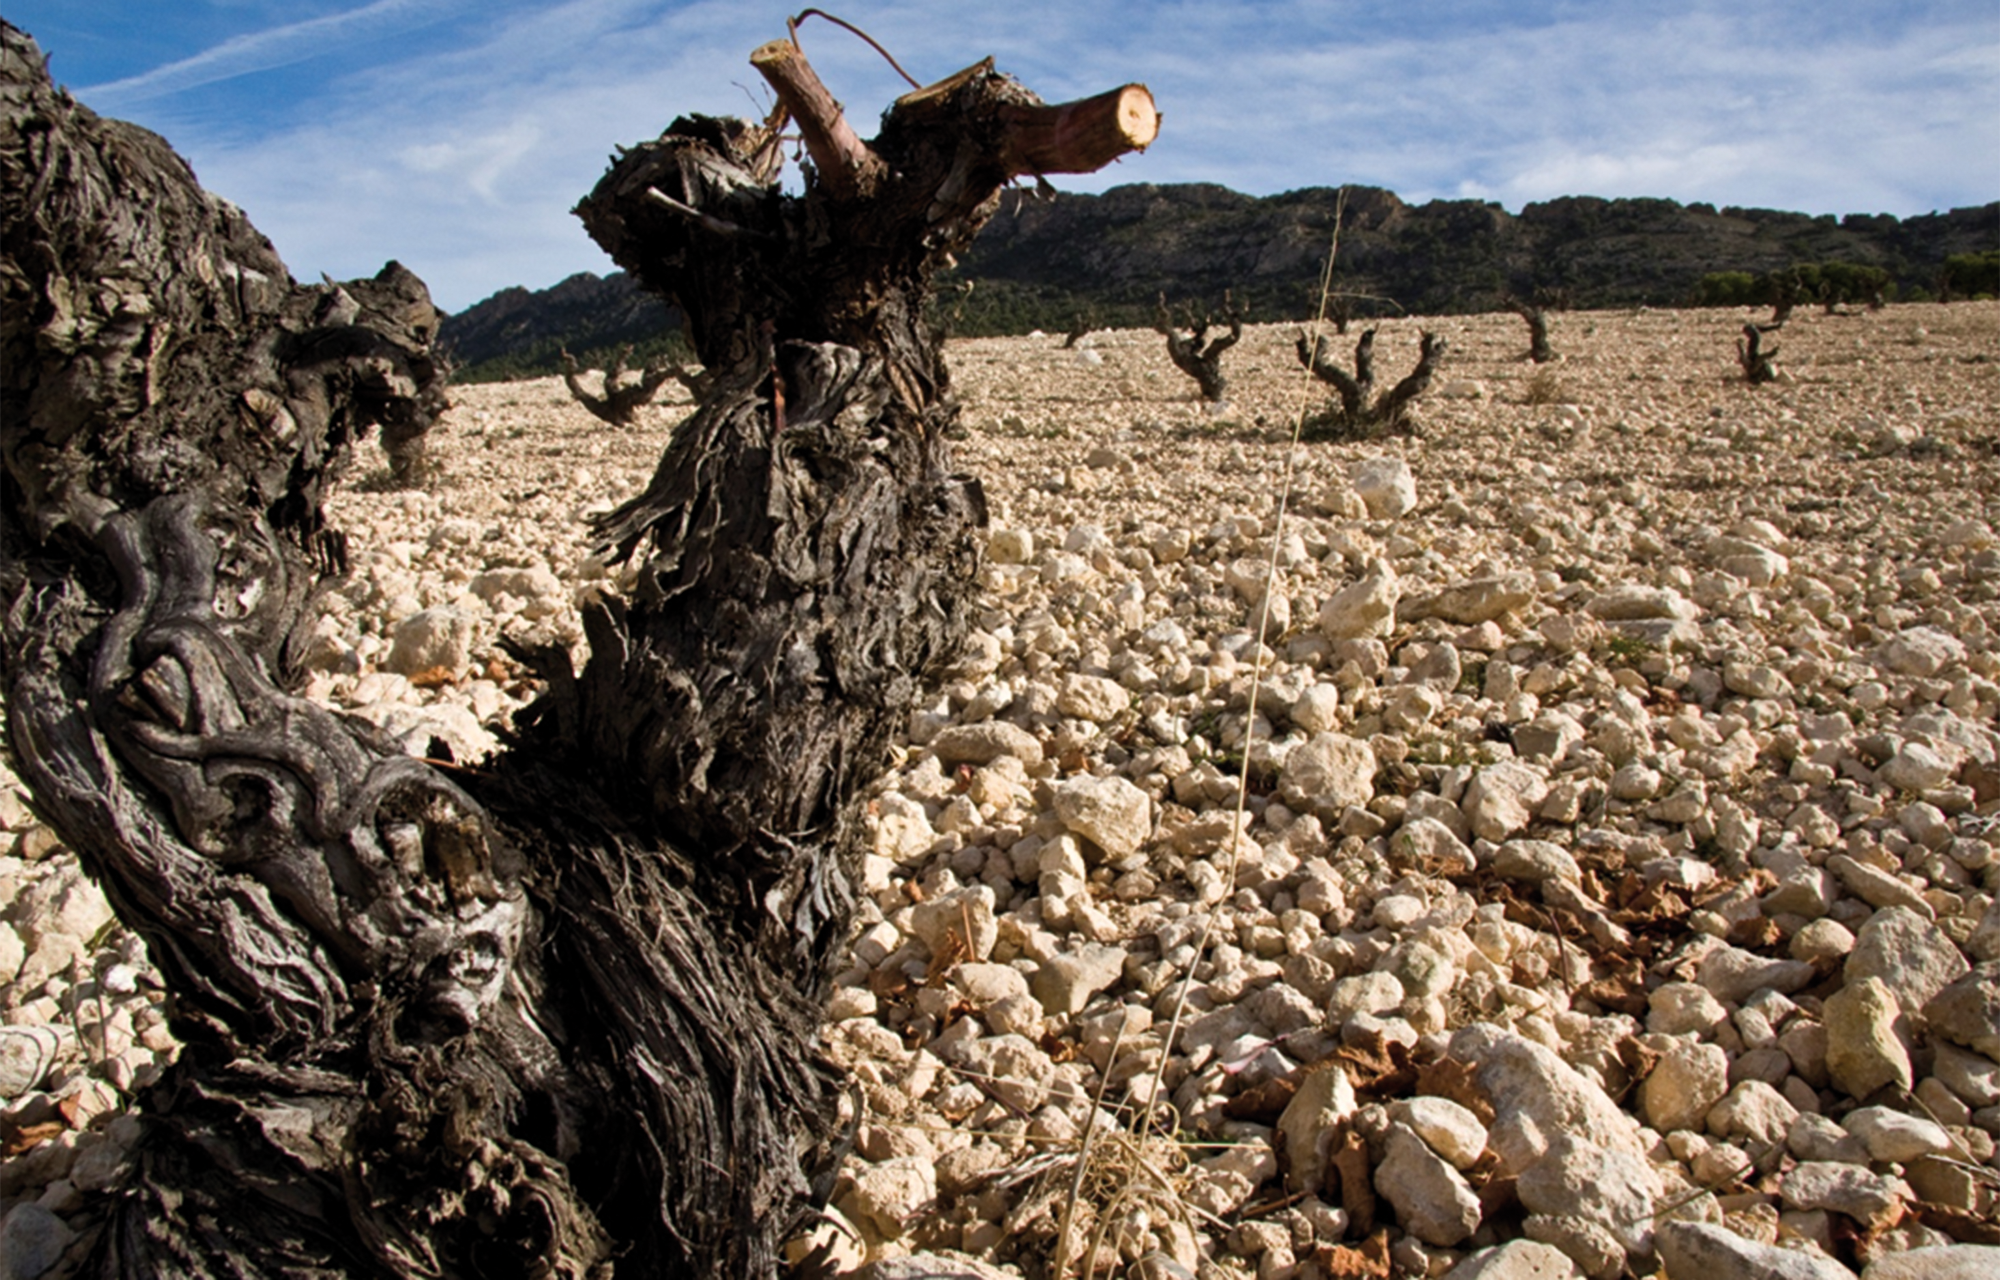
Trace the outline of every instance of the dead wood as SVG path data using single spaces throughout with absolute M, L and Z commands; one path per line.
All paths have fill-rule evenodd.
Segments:
M 1373 355 L 1376 328 L 1364 330 L 1355 347 L 1352 376 L 1331 360 L 1326 335 L 1311 337 L 1301 330 L 1295 347 L 1300 363 L 1319 379 L 1335 389 L 1340 405 L 1305 423 L 1305 437 L 1317 439 L 1349 439 L 1370 437 L 1408 428 L 1410 406 L 1428 387 L 1450 344 L 1426 331 L 1421 334 L 1419 360 L 1413 371 L 1377 399 Z
M 206 195 L 163 141 L 56 93 L 32 41 L 0 25 L 0 600 L 9 740 L 36 805 L 147 943 L 171 990 L 181 1059 L 143 1098 L 135 1166 L 96 1226 L 88 1270 L 96 1276 L 538 1276 L 774 1275 L 780 1243 L 830 1191 L 839 1149 L 832 1082 L 811 1051 L 827 971 L 853 912 L 857 787 L 882 767 L 893 725 L 966 631 L 984 506 L 977 482 L 951 470 L 949 377 L 922 309 L 934 274 L 991 216 L 1004 183 L 1151 140 L 1150 103 L 1137 88 L 1054 109 L 985 64 L 896 104 L 871 142 L 854 140 L 796 52 L 757 56 L 815 158 L 801 194 L 780 190 L 778 125 L 689 117 L 621 156 L 578 211 L 614 259 L 682 309 L 711 384 L 644 491 L 598 526 L 606 550 L 641 560 L 638 592 L 588 611 L 589 660 L 532 654 L 549 685 L 506 753 L 476 768 L 443 769 L 300 697 L 296 657 L 346 547 L 323 508 L 367 430 L 414 441 L 443 406 L 433 309 L 419 280 L 392 264 L 373 280 L 300 287 L 239 211 Z
M 1768 278 L 1773 310 L 1768 325 L 1773 328 L 1783 325 L 1789 318 L 1799 301 L 1804 290 L 1804 285 L 1797 272 L 1792 270 L 1773 272 Z
M 1214 312 L 1204 311 L 1197 315 L 1191 305 L 1184 311 L 1183 322 L 1177 325 L 1168 309 L 1165 295 L 1160 295 L 1154 329 L 1167 339 L 1169 355 L 1176 367 L 1196 381 L 1203 399 L 1210 403 L 1221 403 L 1226 397 L 1227 381 L 1221 370 L 1221 357 L 1240 340 L 1247 309 L 1234 304 L 1226 291 L 1220 322 L 1228 324 L 1228 332 L 1209 339 L 1206 333 L 1219 322 Z
M 651 402 L 661 386 L 671 378 L 700 397 L 704 385 L 702 377 L 683 368 L 669 357 L 659 357 L 644 368 L 634 383 L 620 385 L 633 349 L 629 344 L 622 347 L 608 359 L 602 378 L 602 395 L 592 394 L 582 385 L 578 363 L 566 349 L 560 352 L 564 382 L 575 400 L 600 420 L 616 426 L 630 426 L 636 423 L 639 409 Z
M 1561 304 L 1546 301 L 1542 290 L 1532 299 L 1524 299 L 1510 294 L 1504 300 L 1507 306 L 1521 316 L 1528 325 L 1530 333 L 1530 347 L 1527 357 L 1534 363 L 1543 365 L 1557 358 L 1550 339 L 1548 311 Z
M 1775 361 L 1778 350 L 1776 344 L 1764 346 L 1764 337 L 1780 327 L 1776 323 L 1761 325 L 1746 322 L 1736 345 L 1739 365 L 1743 370 L 1747 381 L 1753 385 L 1759 385 L 1775 380 L 1777 376 Z
M 1354 299 L 1348 294 L 1334 294 L 1329 297 L 1326 317 L 1333 325 L 1336 334 L 1344 336 L 1354 317 Z

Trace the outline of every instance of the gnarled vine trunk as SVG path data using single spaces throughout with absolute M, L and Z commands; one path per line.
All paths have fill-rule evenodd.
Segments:
M 415 441 L 444 403 L 424 287 L 394 263 L 372 281 L 300 287 L 239 212 L 207 195 L 157 136 L 98 117 L 51 88 L 33 42 L 0 26 L 0 541 L 9 740 L 37 805 L 147 942 L 172 991 L 182 1058 L 143 1098 L 144 1137 L 96 1238 L 91 1264 L 101 1276 L 553 1276 L 771 1274 L 780 1243 L 830 1186 L 834 1088 L 812 1051 L 827 966 L 852 914 L 851 796 L 881 765 L 914 687 L 963 637 L 983 507 L 977 483 L 950 470 L 948 373 L 922 311 L 933 271 L 970 240 L 1016 175 L 1093 169 L 1150 140 L 1157 120 L 1142 88 L 1050 108 L 985 63 L 895 104 L 872 144 L 856 139 L 792 44 L 752 56 L 805 137 L 815 166 L 799 196 L 779 189 L 780 124 L 689 117 L 623 156 L 578 211 L 617 261 L 682 308 L 711 383 L 644 492 L 603 521 L 603 543 L 642 562 L 637 593 L 587 612 L 588 662 L 533 655 L 551 684 L 504 755 L 470 770 L 405 757 L 371 730 L 298 697 L 295 660 L 321 585 L 345 560 L 322 503 L 371 426 L 391 442 Z

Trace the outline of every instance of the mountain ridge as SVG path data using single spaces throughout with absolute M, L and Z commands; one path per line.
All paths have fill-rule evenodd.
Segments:
M 1881 269 L 1901 296 L 1928 296 L 1948 257 L 2000 251 L 2000 202 L 1900 219 L 1886 214 L 1817 215 L 1640 197 L 1568 196 L 1527 204 L 1517 214 L 1479 200 L 1433 200 L 1414 206 L 1387 189 L 1310 187 L 1269 196 L 1249 196 L 1215 184 L 1135 184 L 1042 200 L 1024 189 L 1011 195 L 955 268 L 939 281 L 939 311 L 958 331 L 974 335 L 1066 327 L 1080 316 L 1102 326 L 1147 324 L 1163 294 L 1174 307 L 1220 308 L 1225 291 L 1260 321 L 1313 315 L 1325 257 L 1340 227 L 1333 290 L 1349 298 L 1358 314 L 1484 312 L 1543 291 L 1559 291 L 1577 308 L 1686 305 L 1705 276 L 1723 272 L 1772 273 L 1803 262 L 1843 262 Z M 468 376 L 516 376 L 553 370 L 562 345 L 584 360 L 630 342 L 649 352 L 664 349 L 678 322 L 666 305 L 641 293 L 621 272 L 603 278 L 582 272 L 545 290 L 507 289 L 446 320 L 442 334 Z

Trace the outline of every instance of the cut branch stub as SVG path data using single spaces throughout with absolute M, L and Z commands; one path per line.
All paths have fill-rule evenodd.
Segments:
M 1145 150 L 1157 137 L 1160 118 L 1150 91 L 1142 84 L 1130 84 L 1094 97 L 1061 105 L 1012 107 L 1002 114 L 1010 127 L 1003 162 L 1010 176 L 1094 172 L 1129 152 Z
M 797 124 L 822 181 L 835 198 L 868 197 L 887 172 L 883 161 L 856 134 L 837 103 L 794 42 L 776 39 L 756 49 L 749 61 L 775 89 L 781 105 Z

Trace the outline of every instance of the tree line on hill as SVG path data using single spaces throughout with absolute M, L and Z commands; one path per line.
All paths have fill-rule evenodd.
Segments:
M 1569 197 L 1527 205 L 1516 215 L 1491 202 L 1440 199 L 1413 206 L 1382 188 L 1316 188 L 1257 198 L 1207 184 L 1132 184 L 1095 195 L 1064 194 L 1050 201 L 1017 189 L 939 287 L 935 314 L 958 335 L 985 336 L 1091 327 L 1150 327 L 1162 298 L 1211 305 L 1228 292 L 1254 321 L 1298 320 L 1317 313 L 1320 274 L 1339 225 L 1334 290 L 1353 315 L 1460 314 L 1502 309 L 1519 297 L 1558 293 L 1575 307 L 1769 304 L 1781 281 L 1807 282 L 1803 302 L 1950 299 L 2000 295 L 2000 202 L 1902 219 L 1886 214 L 1819 215 L 1648 199 Z M 556 374 L 564 348 L 589 366 L 630 344 L 638 362 L 667 353 L 678 343 L 679 320 L 620 275 L 602 278 L 584 273 L 541 292 L 509 289 L 447 320 L 443 333 L 464 379 L 480 380 Z

